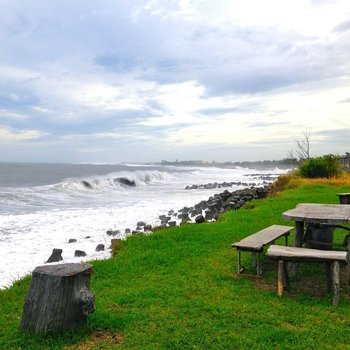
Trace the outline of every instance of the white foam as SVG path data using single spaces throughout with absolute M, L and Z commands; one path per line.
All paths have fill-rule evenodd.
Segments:
M 142 220 L 152 225 L 158 225 L 160 221 L 158 215 L 167 213 L 171 209 L 178 210 L 185 206 L 191 206 L 212 195 L 223 191 L 223 189 L 190 191 L 184 189 L 187 185 L 229 181 L 259 182 L 244 174 L 265 173 L 261 171 L 244 169 L 192 168 L 172 168 L 171 172 L 151 171 L 139 171 L 110 174 L 103 176 L 87 178 L 89 182 L 94 183 L 92 190 L 81 184 L 81 179 L 71 179 L 55 185 L 20 189 L 2 189 L 3 193 L 11 194 L 15 200 L 7 203 L 12 212 L 0 215 L 0 288 L 9 285 L 16 279 L 30 272 L 36 267 L 45 263 L 54 248 L 62 248 L 64 262 L 76 262 L 84 260 L 109 258 L 110 251 L 95 252 L 96 246 L 101 243 L 109 247 L 111 237 L 105 233 L 110 229 L 122 231 L 118 238 L 125 238 L 124 228 L 135 229 L 137 221 Z M 125 177 L 138 183 L 133 187 L 110 184 L 117 177 Z M 86 251 L 87 258 L 73 258 L 76 249 Z M 77 243 L 67 243 L 70 238 L 76 239 Z M 19 203 L 15 205 L 16 197 Z M 279 173 L 286 172 L 280 169 Z

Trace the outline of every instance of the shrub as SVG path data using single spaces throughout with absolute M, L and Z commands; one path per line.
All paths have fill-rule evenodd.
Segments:
M 299 169 L 299 173 L 301 177 L 308 178 L 328 178 L 337 177 L 341 175 L 341 169 L 339 164 L 338 157 L 331 154 L 320 157 L 312 158 L 306 160 L 300 165 Z
M 291 188 L 295 188 L 301 185 L 303 183 L 298 175 L 296 175 L 295 171 L 292 171 L 286 174 L 282 175 L 280 175 L 271 185 L 269 191 L 269 196 L 274 196 L 278 193 L 283 191 L 286 189 Z

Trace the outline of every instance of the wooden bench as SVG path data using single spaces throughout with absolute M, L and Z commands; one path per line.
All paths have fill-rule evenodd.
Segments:
M 339 263 L 347 263 L 347 284 L 349 287 L 350 278 L 349 273 L 350 269 L 349 252 L 343 251 L 322 250 L 297 247 L 288 247 L 275 245 L 271 245 L 267 251 L 267 256 L 278 261 L 278 282 L 277 287 L 278 295 L 282 297 L 284 289 L 290 288 L 288 274 L 285 262 L 307 262 L 326 263 L 327 280 L 327 285 L 328 291 L 333 290 L 333 305 L 337 305 L 339 301 L 340 282 L 339 273 Z
M 286 239 L 286 246 L 288 243 L 288 237 L 293 227 L 281 225 L 272 225 L 256 233 L 251 235 L 236 243 L 231 246 L 236 248 L 238 252 L 238 273 L 241 273 L 241 251 L 247 251 L 252 252 L 253 262 L 253 266 L 256 267 L 258 276 L 261 275 L 260 258 L 260 254 L 263 250 L 266 245 L 273 243 L 277 239 L 284 236 Z

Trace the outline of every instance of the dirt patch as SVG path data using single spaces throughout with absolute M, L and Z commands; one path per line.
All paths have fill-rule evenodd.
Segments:
M 91 335 L 90 339 L 85 340 L 80 343 L 69 346 L 64 348 L 64 350 L 82 350 L 103 349 L 110 349 L 112 345 L 119 345 L 123 340 L 123 336 L 120 334 L 102 330 L 95 330 Z

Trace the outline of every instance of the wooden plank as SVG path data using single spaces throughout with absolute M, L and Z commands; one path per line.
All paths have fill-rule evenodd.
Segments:
M 307 203 L 303 203 L 298 205 L 298 206 L 283 213 L 282 216 L 288 219 L 299 221 L 311 222 L 318 223 L 328 223 L 332 224 L 343 223 L 350 223 L 350 206 L 345 204 L 323 204 Z
M 337 261 L 341 261 L 346 262 L 347 252 L 336 251 L 324 250 L 312 249 L 296 247 L 288 247 L 275 245 L 271 245 L 267 251 L 267 256 L 277 260 L 281 259 L 289 261 L 303 261 L 318 262 Z
M 260 251 L 263 249 L 264 245 L 268 244 L 274 240 L 285 235 L 289 234 L 290 231 L 293 230 L 293 227 L 282 225 L 273 225 L 260 231 L 247 237 L 240 241 L 232 244 L 232 246 L 242 250 L 251 250 Z
M 277 288 L 278 294 L 280 297 L 283 296 L 284 288 L 284 264 L 285 264 L 283 260 L 279 260 L 278 263 L 278 283 Z
M 339 267 L 339 263 L 340 262 L 336 261 L 332 264 L 333 280 L 333 305 L 338 305 L 340 297 L 340 286 Z

